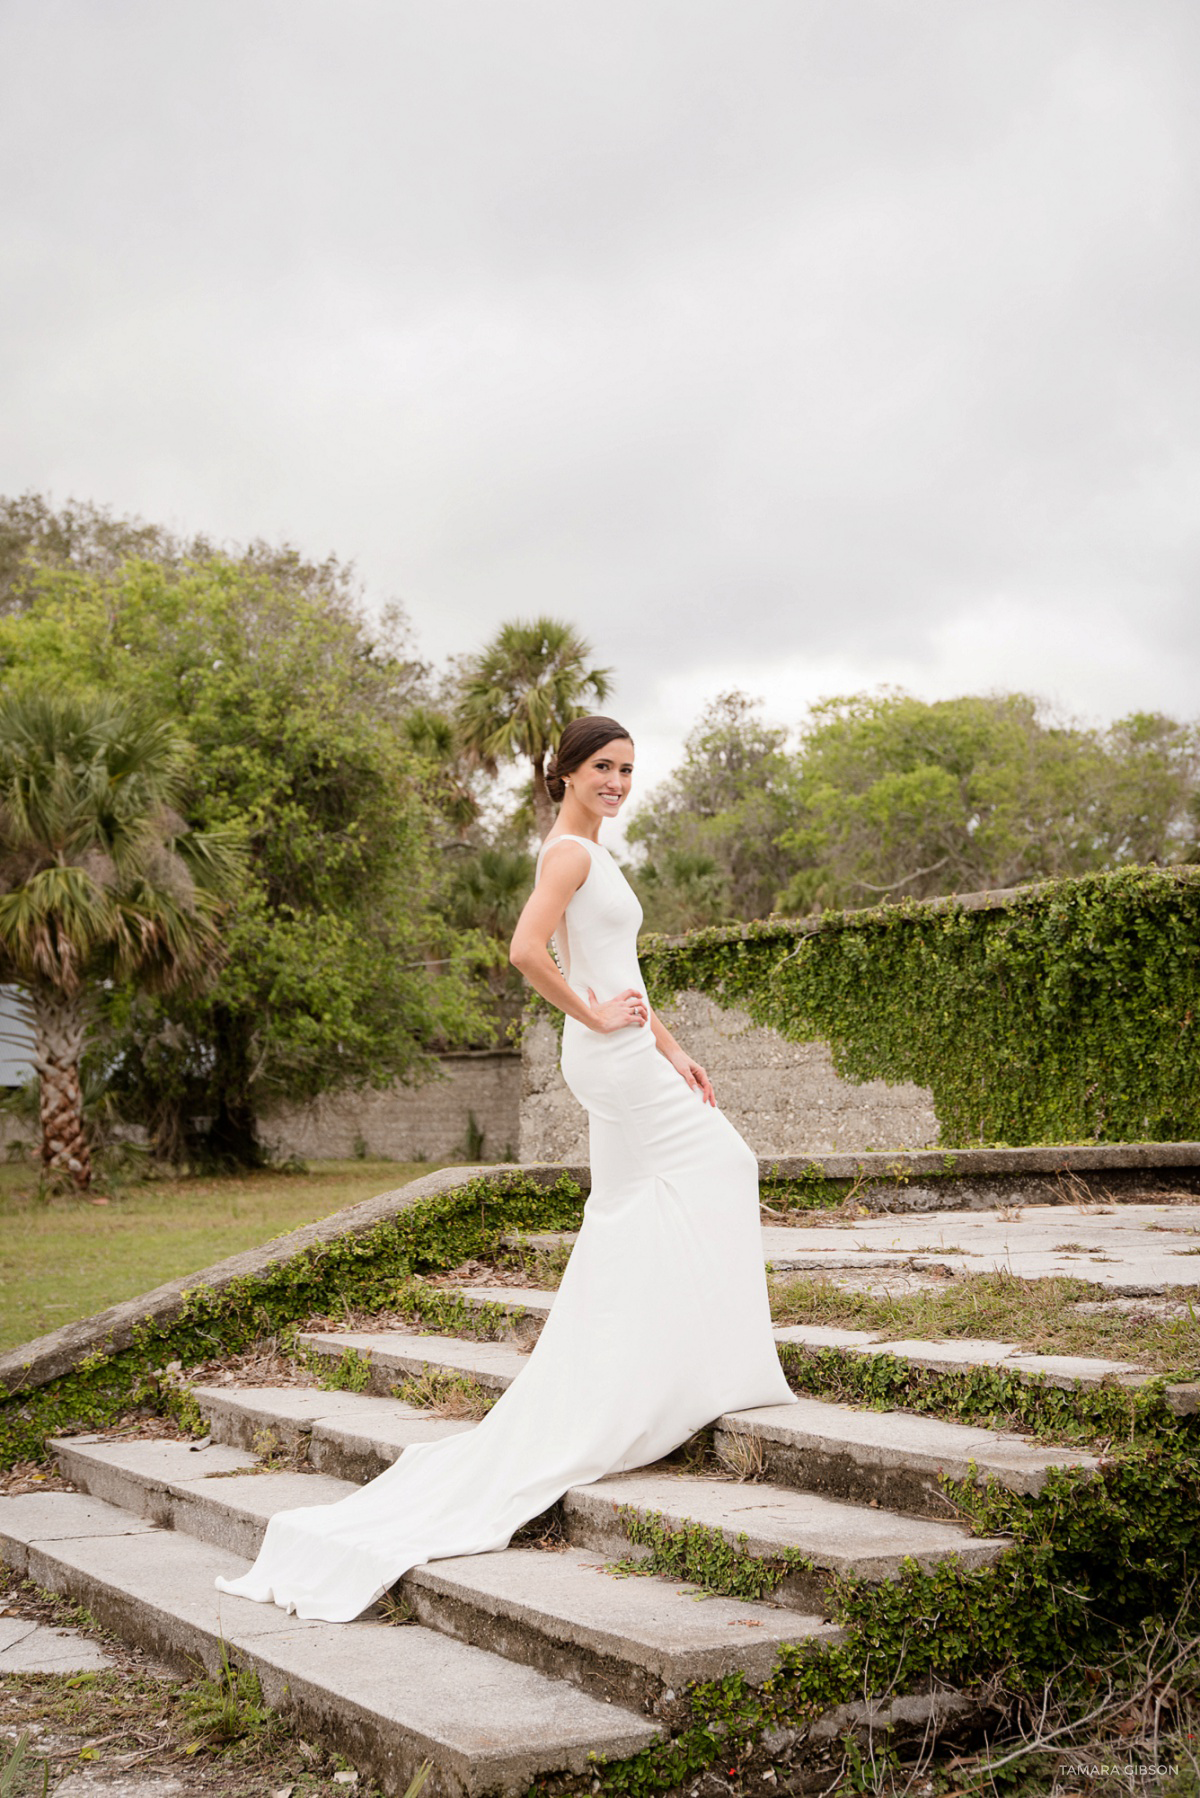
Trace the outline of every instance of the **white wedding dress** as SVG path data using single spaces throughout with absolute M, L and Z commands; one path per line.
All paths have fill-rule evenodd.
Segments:
M 412 1566 L 429 1560 L 503 1549 L 520 1526 L 552 1505 L 570 1487 L 658 1460 L 724 1411 L 793 1402 L 777 1358 L 770 1325 L 758 1207 L 756 1158 L 722 1114 L 692 1090 L 658 1050 L 648 1025 L 601 1034 L 567 1018 L 561 1061 L 567 1084 L 589 1112 L 592 1184 L 579 1235 L 543 1333 L 519 1376 L 475 1429 L 436 1442 L 410 1445 L 391 1468 L 338 1503 L 280 1512 L 271 1519 L 258 1559 L 244 1577 L 216 1583 L 224 1591 L 275 1604 L 304 1618 L 344 1621 L 356 1617 Z M 568 905 L 556 949 L 570 984 L 582 996 L 590 986 L 602 1000 L 643 984 L 635 951 L 642 908 L 608 850 L 586 839 L 591 870 Z

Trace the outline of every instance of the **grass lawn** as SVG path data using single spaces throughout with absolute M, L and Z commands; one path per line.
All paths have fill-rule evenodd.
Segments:
M 23 1166 L 0 1166 L 0 1349 L 8 1348 L 145 1291 L 169 1279 L 193 1273 L 225 1257 L 397 1187 L 444 1163 L 409 1164 L 378 1160 L 311 1162 L 306 1173 L 267 1171 L 239 1176 L 151 1180 L 133 1183 L 115 1192 L 105 1206 L 74 1198 L 36 1199 L 30 1170 Z

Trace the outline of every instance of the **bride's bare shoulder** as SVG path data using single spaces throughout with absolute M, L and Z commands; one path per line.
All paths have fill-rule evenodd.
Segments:
M 566 835 L 552 836 L 543 843 L 539 858 L 541 879 L 564 884 L 575 890 L 584 883 L 590 871 L 591 857 L 586 845 L 578 838 Z

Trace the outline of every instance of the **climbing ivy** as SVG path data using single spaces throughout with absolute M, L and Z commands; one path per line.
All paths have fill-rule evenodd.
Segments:
M 796 1548 L 784 1547 L 771 1557 L 756 1555 L 745 1546 L 748 1539 L 744 1531 L 731 1543 L 722 1532 L 695 1521 L 671 1522 L 658 1512 L 643 1512 L 630 1505 L 619 1505 L 618 1512 L 622 1530 L 631 1543 L 650 1551 L 643 1559 L 628 1558 L 614 1563 L 614 1570 L 624 1575 L 661 1574 L 691 1582 L 709 1592 L 750 1600 L 768 1598 L 788 1575 L 813 1572 L 813 1561 Z
M 371 1375 L 371 1365 L 369 1356 L 364 1356 L 352 1347 L 347 1347 L 336 1361 L 310 1354 L 309 1363 L 310 1371 L 318 1376 L 318 1384 L 322 1390 L 361 1393 L 369 1386 Z
M 686 989 L 698 990 L 795 1040 L 828 1039 L 838 1072 L 852 1080 L 912 1081 L 932 1090 L 944 1140 L 955 1146 L 1200 1138 L 1200 869 L 1135 868 L 1030 887 L 994 909 L 967 909 L 950 900 L 911 902 L 793 922 L 773 921 L 696 932 L 681 940 L 647 939 L 640 951 L 650 997 L 661 1006 Z
M 813 1349 L 797 1343 L 780 1343 L 777 1352 L 790 1385 L 798 1393 L 872 1409 L 902 1410 L 995 1429 L 1018 1429 L 1047 1439 L 1092 1444 L 1148 1438 L 1168 1440 L 1195 1434 L 1195 1417 L 1175 1417 L 1164 1394 L 1165 1376 L 1135 1387 L 1107 1383 L 1089 1387 L 1076 1382 L 1069 1387 L 1053 1385 L 1040 1376 L 988 1366 L 956 1370 L 933 1369 L 884 1352 L 865 1355 L 835 1348 Z M 1186 1368 L 1179 1377 L 1191 1379 L 1194 1371 Z

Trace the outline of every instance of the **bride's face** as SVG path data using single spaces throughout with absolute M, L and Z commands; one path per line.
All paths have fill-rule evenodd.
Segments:
M 600 817 L 616 815 L 632 787 L 634 746 L 627 738 L 617 738 L 603 746 L 570 776 L 571 790 L 590 815 Z

